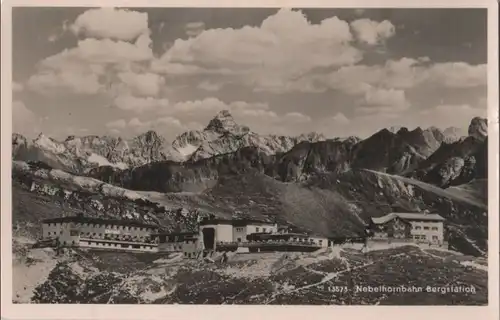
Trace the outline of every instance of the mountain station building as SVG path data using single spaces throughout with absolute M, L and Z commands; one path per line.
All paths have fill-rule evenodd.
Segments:
M 127 251 L 140 251 L 149 252 L 157 250 L 157 246 L 150 234 L 158 233 L 158 226 L 131 220 L 117 220 L 96 218 L 80 216 L 69 216 L 43 220 L 42 223 L 42 237 L 44 241 L 50 240 L 54 241 L 58 240 L 62 246 L 69 246 L 95 248 L 109 249 Z
M 445 219 L 438 214 L 430 213 L 390 213 L 381 217 L 372 217 L 368 227 L 371 234 L 371 240 L 380 241 L 409 241 L 419 243 L 425 243 L 438 246 L 446 245 L 444 237 L 444 225 Z

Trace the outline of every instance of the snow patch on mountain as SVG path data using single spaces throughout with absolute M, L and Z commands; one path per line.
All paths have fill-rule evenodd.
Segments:
M 127 168 L 128 167 L 125 163 L 121 162 L 117 163 L 113 163 L 109 162 L 109 160 L 102 156 L 95 153 L 92 153 L 87 159 L 89 162 L 98 164 L 100 166 L 110 166 L 115 167 L 122 170 Z

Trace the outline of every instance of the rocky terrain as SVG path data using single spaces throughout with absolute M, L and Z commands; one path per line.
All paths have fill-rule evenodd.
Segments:
M 452 304 L 469 305 L 487 305 L 487 279 L 485 261 L 451 251 L 440 251 L 409 246 L 361 253 L 359 248 L 346 246 L 308 254 L 292 253 L 275 253 L 231 255 L 226 263 L 222 263 L 219 257 L 212 257 L 214 262 L 199 260 L 186 260 L 177 255 L 119 253 L 102 251 L 69 250 L 60 256 L 55 256 L 51 249 L 29 249 L 14 262 L 14 274 L 27 280 L 23 267 L 28 260 L 32 277 L 36 274 L 37 278 L 35 282 L 20 283 L 14 292 L 16 302 L 48 303 L 159 304 L 251 304 L 292 305 L 302 304 L 319 305 L 344 304 L 367 305 L 448 305 Z M 377 287 L 382 284 L 391 287 L 421 288 L 420 292 L 405 293 L 399 292 L 363 292 L 358 288 Z M 473 292 L 450 293 L 430 292 L 426 287 L 430 285 L 437 289 L 452 285 L 470 288 Z
M 469 182 L 474 179 L 487 179 L 488 157 L 488 153 L 487 124 L 486 119 L 474 118 L 469 127 L 469 136 L 452 143 L 443 143 L 436 151 L 423 161 L 419 165 L 409 176 L 445 188 L 451 186 L 464 184 Z

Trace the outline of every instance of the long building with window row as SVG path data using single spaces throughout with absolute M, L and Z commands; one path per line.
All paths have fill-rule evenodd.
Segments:
M 72 216 L 42 220 L 43 240 L 50 240 L 57 241 L 63 246 L 68 246 L 98 248 L 109 249 L 133 251 L 157 251 L 157 245 L 150 234 L 158 233 L 159 227 L 155 225 L 131 220 L 117 220 L 76 216 Z

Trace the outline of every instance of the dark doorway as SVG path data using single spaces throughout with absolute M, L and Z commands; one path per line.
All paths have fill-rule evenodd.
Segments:
M 213 250 L 214 249 L 215 235 L 215 229 L 213 228 L 204 228 L 202 232 L 203 234 L 203 240 L 205 249 Z

